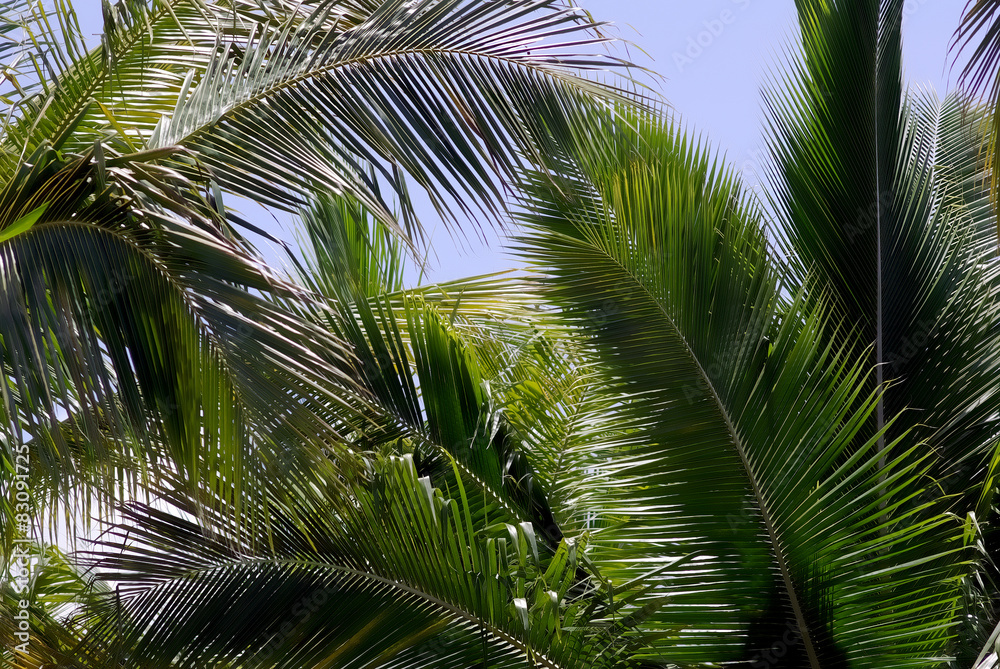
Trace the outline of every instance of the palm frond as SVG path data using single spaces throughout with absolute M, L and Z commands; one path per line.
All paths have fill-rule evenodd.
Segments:
M 997 20 L 997 13 L 1000 8 L 1000 3 L 995 0 L 969 0 L 965 6 L 960 24 L 953 35 L 950 50 L 955 52 L 956 60 L 962 52 L 972 49 L 972 54 L 960 73 L 959 82 L 974 97 L 985 95 L 989 113 L 980 119 L 986 139 L 983 149 L 987 171 L 985 177 L 989 182 L 990 197 L 997 226 L 995 232 L 1000 235 L 1000 175 L 994 167 L 998 165 L 1000 126 L 1000 24 Z
M 894 382 L 887 388 L 874 429 L 880 429 L 890 416 L 906 411 L 890 438 L 913 428 L 915 438 L 928 440 L 940 457 L 933 474 L 947 489 L 977 492 L 971 483 L 988 460 L 996 432 L 997 370 L 988 351 L 995 347 L 997 268 L 989 238 L 992 219 L 982 186 L 980 115 L 963 96 L 955 94 L 941 102 L 931 93 L 914 92 L 904 96 L 899 93 L 898 35 L 899 3 L 866 4 L 866 20 L 859 24 L 860 11 L 805 4 L 802 13 L 804 57 L 769 96 L 775 165 L 774 202 L 781 234 L 786 235 L 803 267 L 815 269 L 839 314 L 856 327 L 848 334 L 857 351 L 870 347 L 869 361 L 879 380 Z
M 587 53 L 607 41 L 585 15 L 554 0 L 519 0 L 513 3 L 476 3 L 465 0 L 439 0 L 338 3 L 237 2 L 230 4 L 125 1 L 105 6 L 105 35 L 100 49 L 85 55 L 69 48 L 59 70 L 47 75 L 45 93 L 22 101 L 16 120 L 5 131 L 6 175 L 45 138 L 69 135 L 76 151 L 108 134 L 124 151 L 179 145 L 196 152 L 198 158 L 177 163 L 187 171 L 210 170 L 223 189 L 294 211 L 321 192 L 350 193 L 389 226 L 396 224 L 382 190 L 387 185 L 402 206 L 401 214 L 408 233 L 418 233 L 401 174 L 407 171 L 443 212 L 472 213 L 476 207 L 497 214 L 503 186 L 525 162 L 546 165 L 568 123 L 580 123 L 589 104 L 630 94 L 579 76 L 579 70 L 617 69 L 621 60 Z
M 530 522 L 550 550 L 563 538 L 543 488 L 539 487 L 521 438 L 507 419 L 507 386 L 538 379 L 538 370 L 529 363 L 544 350 L 535 347 L 542 339 L 532 283 L 524 278 L 499 276 L 480 277 L 400 291 L 400 247 L 381 236 L 376 220 L 352 200 L 321 200 L 304 215 L 311 248 L 299 270 L 302 282 L 327 300 L 301 311 L 303 317 L 325 327 L 351 346 L 356 363 L 351 369 L 370 396 L 369 426 L 352 434 L 347 444 L 356 452 L 379 451 L 414 454 L 419 472 L 435 481 L 449 474 L 453 460 L 462 472 L 465 485 L 483 497 L 487 508 L 513 522 Z
M 15 550 L 4 553 L 3 573 L 12 579 L 0 585 L 0 609 L 4 616 L 0 626 L 0 666 L 13 669 L 32 669 L 49 664 L 77 667 L 105 667 L 121 661 L 118 644 L 93 649 L 90 655 L 82 658 L 76 651 L 84 642 L 89 629 L 106 621 L 98 610 L 110 597 L 114 602 L 114 595 L 104 583 L 95 581 L 76 566 L 73 560 L 53 545 L 42 545 L 26 540 L 15 545 Z M 80 611 L 86 608 L 89 625 L 81 622 Z M 28 567 L 24 576 L 20 570 L 24 565 Z
M 305 249 L 305 257 L 297 269 L 297 279 L 315 293 L 333 301 L 350 302 L 356 299 L 403 291 L 404 255 L 403 241 L 388 232 L 368 209 L 350 197 L 335 198 L 324 196 L 316 200 L 311 207 L 301 213 L 300 217 L 304 231 L 301 247 Z
M 979 546 L 976 566 L 967 572 L 959 638 L 953 646 L 963 666 L 969 665 L 995 624 L 996 569 L 989 557 L 993 543 L 998 378 L 996 365 L 997 273 L 994 214 L 986 184 L 992 172 L 987 144 L 989 112 L 960 92 L 940 101 L 932 92 L 899 93 L 898 39 L 899 3 L 868 3 L 864 9 L 802 2 L 803 57 L 769 95 L 775 172 L 772 180 L 779 232 L 786 235 L 801 267 L 814 269 L 839 310 L 857 328 L 846 335 L 856 348 L 870 346 L 869 362 L 880 380 L 891 380 L 880 404 L 880 414 L 864 434 L 876 432 L 891 415 L 900 415 L 887 439 L 907 433 L 932 454 L 930 474 L 935 483 L 919 496 L 920 503 L 935 500 L 965 519 L 972 542 Z M 959 31 L 966 40 L 987 21 L 988 3 L 976 2 Z M 986 57 L 986 41 L 976 56 Z M 976 85 L 984 84 L 982 68 Z
M 33 474 L 52 485 L 42 490 L 52 503 L 66 502 L 72 487 L 81 500 L 107 492 L 120 501 L 123 482 L 155 477 L 162 467 L 180 473 L 192 488 L 207 486 L 239 507 L 242 490 L 264 483 L 274 467 L 289 467 L 298 457 L 306 472 L 321 466 L 320 446 L 352 428 L 365 402 L 362 390 L 343 371 L 348 353 L 334 338 L 262 298 L 262 293 L 290 291 L 222 232 L 217 212 L 198 196 L 194 184 L 137 156 L 120 156 L 99 145 L 86 156 L 64 157 L 45 145 L 0 195 L 0 231 L 9 232 L 32 213 L 36 220 L 0 242 L 0 361 L 4 370 L 3 489 L 9 492 L 15 473 L 15 449 L 29 441 Z M 99 452 L 107 444 L 130 455 L 140 475 L 131 479 Z M 72 443 L 86 444 L 92 455 L 78 460 L 63 433 L 67 425 L 73 428 Z M 79 471 L 74 464 L 94 463 L 94 471 Z
M 410 456 L 374 460 L 371 483 L 355 488 L 349 499 L 331 498 L 325 506 L 294 515 L 311 519 L 307 528 L 283 522 L 279 508 L 273 551 L 262 552 L 227 534 L 225 522 L 217 525 L 218 536 L 174 514 L 140 506 L 125 512 L 127 523 L 114 529 L 94 556 L 104 576 L 120 583 L 130 658 L 140 661 L 163 657 L 182 667 L 239 661 L 249 666 L 355 666 L 403 666 L 463 667 L 476 662 L 487 666 L 562 667 L 609 666 L 615 658 L 606 631 L 590 627 L 590 621 L 609 609 L 574 600 L 568 589 L 575 579 L 578 548 L 573 542 L 564 542 L 550 559 L 533 552 L 523 528 L 475 519 L 458 477 L 455 497 L 449 499 L 419 476 Z M 94 645 L 119 632 L 108 628 L 87 641 Z
M 593 445 L 603 463 L 586 472 L 588 484 L 600 491 L 591 557 L 603 576 L 615 584 L 658 571 L 658 585 L 648 597 L 670 597 L 647 625 L 663 634 L 646 656 L 680 663 L 758 661 L 775 640 L 791 633 L 785 660 L 798 667 L 850 661 L 850 666 L 927 665 L 955 634 L 953 612 L 960 598 L 954 552 L 962 550 L 961 529 L 944 516 L 924 520 L 903 506 L 925 468 L 911 446 L 887 445 L 888 460 L 881 467 L 877 435 L 857 445 L 857 437 L 876 408 L 878 395 L 867 390 L 864 368 L 847 351 L 823 340 L 829 324 L 822 308 L 799 292 L 786 304 L 781 268 L 770 256 L 755 208 L 747 204 L 734 177 L 668 124 L 642 117 L 607 129 L 616 149 L 589 162 L 588 179 L 536 197 L 531 234 L 523 243 L 526 257 L 548 275 L 546 295 L 574 322 L 604 368 L 608 385 L 619 392 L 628 430 Z M 889 574 L 908 584 L 905 598 L 885 581 Z M 671 568 L 670 562 L 683 554 L 693 557 L 680 569 Z

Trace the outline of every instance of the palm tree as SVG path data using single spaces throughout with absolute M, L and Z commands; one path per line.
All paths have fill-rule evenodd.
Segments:
M 583 120 L 588 105 L 624 97 L 622 92 L 578 75 L 618 61 L 585 53 L 605 40 L 585 15 L 550 0 L 480 4 L 462 0 L 406 2 L 105 2 L 101 47 L 86 51 L 72 7 L 60 2 L 50 14 L 43 4 L 21 0 L 2 4 L 4 99 L 11 103 L 0 133 L 0 265 L 3 278 L 0 359 L 5 374 L 2 408 L 5 461 L 14 475 L 16 452 L 30 442 L 32 471 L 54 527 L 61 502 L 72 512 L 128 499 L 169 470 L 194 490 L 204 486 L 237 505 L 280 469 L 318 472 L 319 444 L 345 438 L 364 416 L 368 399 L 353 380 L 344 344 L 279 307 L 274 300 L 302 293 L 263 264 L 243 233 L 259 231 L 226 204 L 234 195 L 293 212 L 324 193 L 350 196 L 416 248 L 422 237 L 408 194 L 407 181 L 421 186 L 448 221 L 466 215 L 495 219 L 511 177 L 527 165 L 543 165 L 564 128 Z M 4 508 L 7 546 L 15 535 L 14 508 Z
M 42 581 L 68 596 L 35 604 L 31 661 L 77 666 L 671 667 L 993 667 L 997 632 L 995 547 L 997 270 L 979 110 L 964 97 L 904 92 L 900 72 L 901 0 L 799 1 L 802 48 L 767 94 L 773 163 L 767 198 L 743 190 L 738 175 L 666 116 L 619 105 L 611 115 L 590 106 L 551 139 L 554 159 L 538 168 L 512 167 L 520 187 L 518 247 L 533 271 L 403 290 L 400 271 L 405 242 L 387 234 L 380 206 L 362 193 L 316 193 L 301 212 L 306 236 L 302 265 L 260 301 L 289 324 L 331 342 L 316 386 L 291 383 L 296 408 L 337 425 L 337 432 L 310 438 L 323 449 L 308 472 L 297 462 L 263 460 L 251 503 L 239 504 L 227 485 L 190 486 L 184 468 L 162 468 L 142 486 L 156 501 L 131 501 L 93 549 L 73 563 L 55 556 Z M 133 435 L 104 427 L 87 444 L 98 452 L 119 453 Z M 149 453 L 170 453 L 176 437 L 165 429 L 147 436 Z M 289 447 L 302 433 L 275 442 Z

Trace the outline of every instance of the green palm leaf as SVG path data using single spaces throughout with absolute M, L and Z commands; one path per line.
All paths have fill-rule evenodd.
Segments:
M 5 374 L 3 397 L 4 490 L 13 484 L 15 447 L 30 440 L 33 476 L 47 484 L 37 494 L 53 503 L 88 509 L 92 493 L 111 501 L 136 492 L 136 482 L 158 476 L 162 466 L 181 474 L 191 487 L 208 486 L 240 508 L 242 491 L 265 483 L 270 468 L 306 465 L 315 467 L 319 449 L 306 447 L 341 434 L 365 403 L 362 390 L 340 371 L 346 353 L 340 343 L 262 298 L 261 293 L 288 291 L 220 229 L 218 214 L 196 195 L 193 184 L 140 158 L 105 152 L 63 159 L 54 150 L 43 146 L 17 180 L 0 193 L 0 228 L 8 239 L 0 244 L 0 310 L 0 358 Z M 123 474 L 120 462 L 100 452 L 107 444 L 132 458 L 139 475 Z M 70 443 L 90 453 L 81 460 Z M 305 338 L 314 342 L 309 350 L 300 344 Z M 103 184 L 95 197 L 93 183 Z
M 987 352 L 996 344 L 993 326 L 997 268 L 992 256 L 990 209 L 977 180 L 982 176 L 977 112 L 958 94 L 940 102 L 932 94 L 901 95 L 899 88 L 898 31 L 901 3 L 871 3 L 859 3 L 865 11 L 823 8 L 802 3 L 805 59 L 770 96 L 775 164 L 775 203 L 781 227 L 804 266 L 816 269 L 838 312 L 857 328 L 850 337 L 858 350 L 871 346 L 869 360 L 879 379 L 894 381 L 885 394 L 876 427 L 903 410 L 908 412 L 889 435 L 916 428 L 915 437 L 929 441 L 940 457 L 934 473 L 952 490 L 975 491 L 969 484 L 988 456 L 996 435 L 995 404 L 997 371 Z
M 589 629 L 589 619 L 605 610 L 574 602 L 568 591 L 575 578 L 577 547 L 565 542 L 550 559 L 533 555 L 521 528 L 491 524 L 473 513 L 460 483 L 453 477 L 457 496 L 449 500 L 417 474 L 411 457 L 373 460 L 371 482 L 354 490 L 350 498 L 331 498 L 327 505 L 294 515 L 310 518 L 307 526 L 285 522 L 279 511 L 272 551 L 262 552 L 226 534 L 225 520 L 214 526 L 214 535 L 176 515 L 141 506 L 125 512 L 125 523 L 103 543 L 111 550 L 98 561 L 106 576 L 120 582 L 129 657 L 139 662 L 160 657 L 176 666 L 217 666 L 237 659 L 244 666 L 404 666 L 462 667 L 482 662 L 489 666 L 535 667 L 605 666 L 615 658 L 600 629 Z M 103 643 L 103 636 L 96 634 L 87 643 Z
M 994 542 L 992 526 L 997 432 L 996 302 L 998 267 L 995 258 L 995 221 L 983 181 L 990 173 L 988 157 L 983 156 L 985 111 L 958 93 L 941 101 L 927 92 L 900 93 L 899 40 L 902 2 L 859 2 L 857 7 L 830 7 L 823 3 L 801 3 L 804 58 L 769 95 L 775 168 L 773 201 L 780 228 L 803 266 L 814 269 L 839 312 L 857 328 L 845 337 L 858 350 L 871 346 L 867 357 L 879 380 L 891 381 L 867 434 L 879 430 L 890 416 L 902 414 L 886 434 L 889 440 L 905 432 L 928 445 L 935 485 L 921 496 L 921 502 L 938 498 L 977 529 L 986 554 Z M 962 638 L 956 646 L 967 666 L 994 626 L 995 570 L 988 559 L 969 577 Z M 985 3 L 978 3 L 968 16 L 984 20 Z
M 198 152 L 196 161 L 180 161 L 187 170 L 209 169 L 224 189 L 284 208 L 296 209 L 317 191 L 350 192 L 378 215 L 383 224 L 394 225 L 391 209 L 381 195 L 380 181 L 402 199 L 404 220 L 416 233 L 400 170 L 410 173 L 443 211 L 468 211 L 473 201 L 495 213 L 501 186 L 496 177 L 509 180 L 523 162 L 546 163 L 562 127 L 582 120 L 588 101 L 623 95 L 614 89 L 577 76 L 580 69 L 616 67 L 620 61 L 579 51 L 605 42 L 581 13 L 550 0 L 523 0 L 513 3 L 472 3 L 465 0 L 393 1 L 377 3 L 234 3 L 231 7 L 198 2 L 124 2 L 105 8 L 105 35 L 100 49 L 83 55 L 78 40 L 56 51 L 61 68 L 41 95 L 26 100 L 4 134 L 10 174 L 19 156 L 32 151 L 43 139 L 67 135 L 76 151 L 108 132 L 130 149 L 179 145 Z M 43 23 L 35 32 L 49 34 Z
M 532 340 L 541 336 L 534 324 L 537 318 L 528 307 L 532 302 L 531 284 L 518 278 L 483 277 L 409 290 L 399 290 L 400 246 L 387 241 L 372 214 L 351 200 L 324 200 L 303 215 L 310 248 L 300 269 L 302 281 L 327 298 L 327 304 L 302 312 L 305 317 L 330 330 L 351 346 L 355 361 L 351 371 L 372 397 L 369 418 L 371 425 L 352 435 L 352 448 L 360 450 L 390 448 L 397 453 L 414 453 L 420 474 L 449 474 L 454 459 L 470 489 L 476 489 L 496 513 L 507 514 L 512 522 L 529 521 L 551 549 L 563 537 L 516 434 L 506 418 L 505 397 L 493 387 L 511 383 L 522 350 L 532 359 Z
M 1000 146 L 997 141 L 1000 131 L 1000 86 L 998 82 L 1000 27 L 996 15 L 1000 5 L 996 0 L 969 0 L 964 8 L 961 23 L 953 35 L 951 49 L 956 51 L 956 59 L 962 51 L 971 49 L 972 53 L 960 75 L 959 81 L 971 95 L 978 97 L 985 93 L 988 113 L 981 121 L 985 134 L 985 160 L 990 186 L 990 197 L 995 213 L 1000 213 L 1000 203 L 997 171 L 993 169 L 996 165 Z
M 5 667 L 34 667 L 46 664 L 56 664 L 74 667 L 83 666 L 109 666 L 120 660 L 118 644 L 92 649 L 92 654 L 82 661 L 76 650 L 83 644 L 89 630 L 107 623 L 107 600 L 116 601 L 104 582 L 95 582 L 78 568 L 73 560 L 51 545 L 45 546 L 29 542 L 17 545 L 17 550 L 5 554 L 3 574 L 17 574 L 14 563 L 23 555 L 32 560 L 39 557 L 39 562 L 31 571 L 31 576 L 23 581 L 14 580 L 0 585 L 0 609 L 4 617 L 0 627 L 0 663 Z M 82 624 L 78 613 L 86 607 L 90 624 Z M 21 626 L 22 621 L 28 625 L 26 632 Z
M 756 211 L 745 202 L 733 177 L 667 124 L 638 117 L 635 131 L 624 125 L 612 126 L 616 153 L 588 163 L 593 186 L 582 182 L 533 203 L 540 212 L 528 218 L 534 233 L 523 241 L 526 256 L 548 275 L 546 294 L 576 323 L 604 367 L 608 385 L 620 394 L 620 412 L 630 430 L 593 445 L 603 462 L 587 472 L 587 484 L 600 490 L 592 558 L 604 577 L 617 584 L 656 570 L 662 572 L 651 597 L 670 597 L 650 623 L 663 636 L 648 654 L 680 663 L 760 660 L 771 644 L 793 630 L 784 662 L 816 667 L 850 661 L 851 666 L 917 666 L 931 661 L 952 633 L 952 612 L 961 594 L 952 584 L 959 573 L 952 553 L 961 549 L 960 529 L 943 517 L 924 521 L 901 506 L 919 484 L 922 467 L 911 460 L 915 449 L 888 447 L 892 457 L 880 468 L 877 436 L 857 446 L 855 439 L 876 407 L 878 395 L 867 395 L 863 368 L 822 338 L 829 323 L 801 294 L 785 304 L 780 266 L 770 257 Z M 906 598 L 898 596 L 888 577 L 908 584 Z M 670 561 L 688 553 L 694 559 L 673 570 Z

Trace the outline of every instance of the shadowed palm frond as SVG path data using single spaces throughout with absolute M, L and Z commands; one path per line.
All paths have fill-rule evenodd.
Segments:
M 224 189 L 290 208 L 321 192 L 340 191 L 383 225 L 396 226 L 380 188 L 389 183 L 409 233 L 415 232 L 402 175 L 407 170 L 440 204 L 449 197 L 497 212 L 501 184 L 527 162 L 539 162 L 557 146 L 566 110 L 625 94 L 575 75 L 581 69 L 616 67 L 616 59 L 580 54 L 604 42 L 581 13 L 548 0 L 479 4 L 462 1 L 302 3 L 123 2 L 103 4 L 105 29 L 100 48 L 87 52 L 70 5 L 60 3 L 51 12 L 34 3 L 4 4 L 3 31 L 20 37 L 6 52 L 23 54 L 34 67 L 34 82 L 14 95 L 0 134 L 5 218 L 0 225 L 5 311 L 3 344 L 5 447 L 30 439 L 51 480 L 83 444 L 114 444 L 137 456 L 140 475 L 109 473 L 103 480 L 111 490 L 157 470 L 149 443 L 164 444 L 171 470 L 235 496 L 252 481 L 244 458 L 261 449 L 283 463 L 293 442 L 303 454 L 364 430 L 367 399 L 353 381 L 353 359 L 327 331 L 315 328 L 264 297 L 284 291 L 290 303 L 306 294 L 269 274 L 235 234 L 219 196 Z M 62 437 L 66 425 L 85 430 L 70 448 Z
M 891 416 L 906 411 L 891 436 L 915 428 L 914 437 L 928 440 L 940 457 L 933 474 L 949 490 L 978 494 L 970 483 L 988 460 L 997 435 L 996 406 L 998 371 L 992 353 L 998 343 L 995 325 L 998 266 L 993 256 L 992 217 L 982 184 L 980 116 L 964 96 L 955 94 L 942 101 L 927 93 L 900 94 L 897 42 L 877 47 L 877 40 L 898 40 L 899 3 L 884 3 L 882 18 L 874 12 L 859 26 L 857 11 L 816 9 L 807 3 L 803 14 L 805 58 L 769 96 L 775 165 L 773 191 L 781 228 L 804 267 L 815 268 L 839 315 L 855 326 L 849 337 L 857 351 L 866 350 L 879 379 L 893 382 L 883 397 L 875 430 Z M 858 58 L 858 43 L 870 50 L 870 57 Z
M 623 61 L 587 54 L 607 41 L 586 13 L 558 0 L 126 1 L 104 5 L 105 35 L 96 51 L 83 48 L 70 7 L 0 1 L 0 56 L 19 60 L 0 73 L 0 94 L 11 109 L 0 131 L 0 436 L 0 513 L 7 569 L 16 544 L 41 553 L 33 527 L 97 509 L 105 532 L 86 550 L 37 566 L 26 588 L 14 577 L 0 583 L 0 640 L 5 648 L 20 639 L 11 615 L 27 599 L 32 639 L 28 653 L 0 655 L 3 664 L 89 667 L 518 667 L 648 669 L 672 667 L 990 667 L 997 653 L 997 365 L 997 265 L 981 109 L 966 98 L 905 91 L 900 71 L 902 0 L 798 1 L 803 47 L 767 94 L 774 166 L 763 207 L 727 165 L 658 110 L 630 107 L 639 95 L 579 76 L 581 71 L 617 70 Z M 403 281 L 405 257 L 422 239 L 406 188 L 415 182 L 449 221 L 515 215 L 525 270 L 408 289 Z M 304 238 L 290 275 L 268 269 L 239 232 L 255 228 L 226 208 L 222 195 L 243 195 L 296 214 Z
M 449 499 L 418 474 L 411 456 L 373 459 L 370 482 L 355 487 L 349 497 L 329 499 L 327 505 L 292 512 L 309 524 L 290 523 L 278 504 L 270 550 L 262 551 L 227 533 L 227 521 L 211 524 L 212 532 L 174 514 L 138 505 L 124 512 L 124 523 L 108 534 L 94 558 L 104 577 L 119 582 L 123 625 L 92 630 L 83 648 L 116 639 L 135 661 L 172 660 L 172 666 L 222 666 L 237 660 L 246 666 L 408 666 L 463 667 L 484 662 L 489 666 L 558 667 L 618 666 L 613 635 L 625 623 L 596 623 L 613 610 L 599 600 L 587 601 L 571 593 L 583 545 L 568 539 L 549 557 L 534 550 L 533 537 L 524 527 L 489 521 L 472 510 L 456 469 L 451 473 L 456 496 Z
M 541 539 L 552 549 L 563 536 L 533 472 L 523 446 L 506 417 L 506 385 L 536 378 L 536 373 L 521 364 L 539 353 L 533 343 L 542 337 L 532 284 L 525 278 L 499 275 L 482 277 L 400 291 L 400 247 L 384 238 L 370 213 L 348 200 L 325 200 L 304 215 L 309 248 L 299 269 L 303 281 L 326 299 L 301 314 L 349 344 L 356 359 L 353 373 L 372 398 L 369 427 L 354 433 L 349 446 L 360 451 L 387 449 L 398 454 L 413 453 L 420 474 L 450 473 L 452 459 L 463 474 L 465 485 L 482 496 L 487 506 L 515 521 L 532 523 Z
M 72 157 L 44 145 L 33 155 L 30 164 L 0 194 L 0 363 L 4 368 L 3 402 L 4 490 L 8 492 L 18 471 L 15 454 L 29 448 L 32 476 L 47 484 L 36 491 L 38 502 L 69 503 L 72 511 L 90 507 L 92 496 L 112 501 L 137 492 L 136 484 L 164 468 L 177 473 L 193 488 L 207 485 L 239 508 L 243 490 L 261 485 L 277 469 L 310 471 L 318 466 L 319 446 L 354 428 L 353 421 L 363 419 L 364 393 L 343 370 L 348 353 L 336 339 L 262 298 L 265 293 L 301 291 L 279 281 L 224 233 L 218 215 L 197 193 L 195 184 L 136 155 L 117 155 L 97 144 L 89 154 Z M 133 463 L 122 472 L 122 462 L 101 452 L 109 444 Z
M 962 624 L 968 626 L 954 646 L 963 666 L 969 666 L 995 625 L 996 569 L 988 557 L 994 544 L 998 396 L 998 270 L 995 221 L 986 182 L 993 177 L 984 126 L 992 113 L 961 92 L 940 100 L 932 93 L 902 90 L 898 55 L 902 2 L 858 3 L 866 9 L 802 2 L 803 56 L 768 95 L 774 168 L 772 193 L 779 231 L 803 268 L 812 268 L 836 309 L 855 329 L 841 332 L 856 352 L 862 350 L 878 381 L 890 381 L 865 437 L 884 427 L 891 416 L 900 416 L 886 432 L 886 442 L 905 433 L 932 455 L 930 474 L 934 483 L 919 496 L 920 503 L 934 501 L 962 517 L 979 544 L 983 567 L 969 572 Z M 989 3 L 971 3 L 960 33 L 970 37 L 975 22 L 986 21 Z

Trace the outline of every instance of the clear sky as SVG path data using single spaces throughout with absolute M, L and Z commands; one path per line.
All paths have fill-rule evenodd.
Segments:
M 768 81 L 768 72 L 783 64 L 782 52 L 798 36 L 794 0 L 703 0 L 694 3 L 683 0 L 578 0 L 596 19 L 613 21 L 620 35 L 648 52 L 648 57 L 633 48 L 629 50 L 634 61 L 663 75 L 658 90 L 680 114 L 685 124 L 705 134 L 734 161 L 749 168 L 759 146 L 762 123 L 760 87 Z M 967 0 L 907 0 L 904 6 L 904 65 L 908 82 L 935 86 L 942 95 L 948 87 L 948 46 Z
M 707 137 L 731 161 L 743 169 L 748 181 L 753 184 L 761 146 L 761 85 L 768 81 L 768 72 L 782 65 L 782 53 L 797 35 L 794 0 L 577 0 L 577 4 L 590 11 L 595 18 L 615 24 L 612 32 L 634 44 L 625 52 L 629 60 L 658 72 L 663 78 L 652 85 L 675 110 L 688 128 Z M 955 74 L 949 75 L 948 46 L 967 0 L 906 0 L 904 11 L 904 66 L 908 83 L 934 86 L 941 95 L 954 86 Z M 500 242 L 494 235 L 487 246 L 463 242 L 464 250 L 440 228 L 433 232 L 433 244 L 437 258 L 427 279 L 441 281 L 514 267 L 514 261 L 503 254 Z M 100 31 L 100 0 L 76 0 L 74 4 L 86 34 Z M 436 228 L 432 210 L 422 216 L 429 230 Z M 269 216 L 264 215 L 257 222 L 273 230 Z M 292 241 L 287 230 L 282 236 Z
M 748 183 L 755 183 L 761 149 L 761 86 L 769 81 L 769 73 L 783 64 L 782 54 L 798 33 L 794 0 L 577 0 L 577 4 L 591 12 L 595 19 L 612 22 L 618 36 L 634 44 L 627 49 L 628 59 L 663 76 L 653 87 L 672 106 L 688 129 L 703 135 L 733 163 L 742 168 Z M 904 9 L 904 76 L 910 85 L 934 86 L 942 96 L 954 86 L 960 66 L 952 72 L 948 49 L 952 35 L 957 26 L 967 0 L 907 0 Z M 433 280 L 445 280 L 513 267 L 515 263 L 503 253 L 499 241 L 491 241 L 490 246 L 461 251 L 444 233 L 438 232 L 433 240 L 439 263 L 429 277 Z

